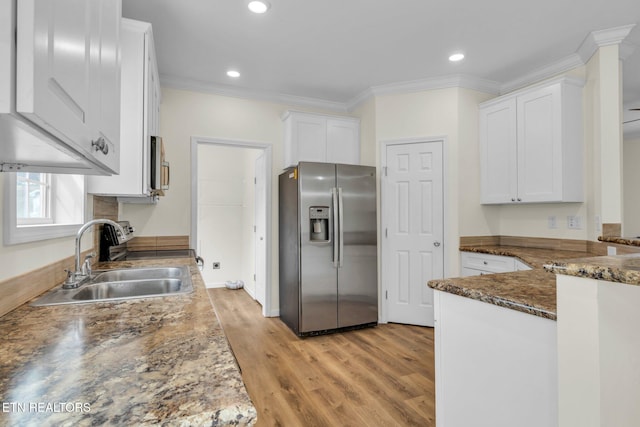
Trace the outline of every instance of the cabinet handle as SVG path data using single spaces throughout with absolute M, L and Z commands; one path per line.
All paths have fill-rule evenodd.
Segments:
M 105 138 L 101 136 L 96 140 L 91 142 L 92 147 L 94 147 L 95 151 L 100 151 L 105 155 L 107 155 L 109 150 L 108 144 L 106 143 Z
M 484 266 L 485 265 L 488 265 L 488 262 L 487 261 L 483 261 Z
M 520 202 L 523 200 L 520 198 L 518 198 L 517 201 Z
M 515 198 L 511 198 L 511 201 L 514 202 L 516 201 Z
M 432 244 L 436 247 L 438 247 L 442 244 L 440 242 L 436 241 Z

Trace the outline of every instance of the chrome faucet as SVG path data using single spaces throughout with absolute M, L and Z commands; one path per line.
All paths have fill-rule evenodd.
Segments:
M 81 256 L 81 239 L 85 231 L 92 226 L 98 224 L 109 224 L 115 227 L 118 238 L 125 238 L 126 234 L 124 230 L 117 222 L 107 219 L 93 219 L 81 226 L 76 235 L 75 242 L 75 271 L 72 272 L 67 269 L 67 278 L 61 288 L 68 289 L 72 289 L 77 288 L 90 277 L 91 273 L 90 259 L 95 255 L 92 254 L 88 255 L 83 264 L 80 260 Z

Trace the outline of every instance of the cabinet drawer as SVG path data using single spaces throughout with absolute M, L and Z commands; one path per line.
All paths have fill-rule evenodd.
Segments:
M 465 267 L 461 267 L 461 277 L 477 276 L 489 274 L 494 274 L 494 272 L 489 272 L 489 271 L 474 269 Z
M 461 264 L 462 268 L 480 270 L 484 272 L 488 272 L 495 273 L 515 271 L 516 270 L 515 259 L 511 257 L 500 256 L 494 255 L 473 253 L 469 252 L 461 252 Z

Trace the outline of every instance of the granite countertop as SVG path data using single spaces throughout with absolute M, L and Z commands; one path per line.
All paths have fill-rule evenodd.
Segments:
M 209 299 L 201 276 L 193 260 L 189 258 L 102 263 L 96 268 L 108 268 L 189 265 L 195 290 L 192 294 L 167 297 L 145 298 L 118 302 L 39 307 L 32 307 L 26 304 L 0 318 L 3 339 L 0 348 L 0 394 L 2 401 L 0 425 L 40 426 L 139 425 L 252 425 L 256 420 L 256 412 L 243 384 L 239 369 Z
M 622 245 L 633 246 L 640 246 L 640 237 L 610 237 L 600 236 L 597 240 L 604 242 L 614 243 Z
M 543 266 L 559 260 L 585 257 L 586 252 L 507 246 L 462 246 L 460 251 L 515 257 L 532 267 L 533 270 L 482 275 L 478 276 L 438 279 L 429 281 L 428 286 L 434 289 L 470 298 L 556 321 L 556 288 L 555 273 L 545 270 Z
M 640 285 L 640 253 L 634 254 L 610 256 L 605 256 L 576 259 L 569 261 L 556 261 L 545 267 L 545 268 L 554 273 L 607 281 L 627 284 L 632 285 Z

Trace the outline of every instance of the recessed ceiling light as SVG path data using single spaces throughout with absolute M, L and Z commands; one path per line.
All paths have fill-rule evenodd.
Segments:
M 227 76 L 234 78 L 238 78 L 240 75 L 240 73 L 238 71 L 234 70 L 230 70 L 226 72 Z
M 248 5 L 249 10 L 255 13 L 260 14 L 264 13 L 268 11 L 270 7 L 270 3 L 266 1 L 262 0 L 255 0 L 249 2 Z
M 457 62 L 462 60 L 465 57 L 464 54 L 460 53 L 456 53 L 449 56 L 449 61 L 453 62 Z

